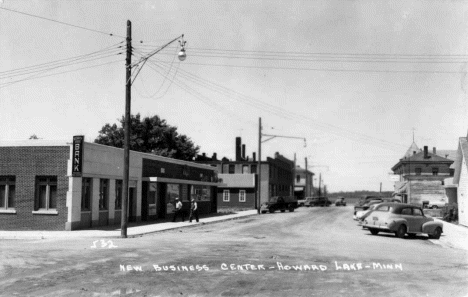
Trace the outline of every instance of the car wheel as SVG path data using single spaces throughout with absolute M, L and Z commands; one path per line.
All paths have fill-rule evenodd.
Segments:
M 285 209 L 282 209 L 281 212 L 285 212 Z
M 270 213 L 274 213 L 275 210 L 271 208 L 269 210 Z
M 416 238 L 416 234 L 414 233 L 408 233 L 408 237 L 411 238 Z
M 405 225 L 400 225 L 395 233 L 396 236 L 400 238 L 404 238 L 406 233 L 407 229 Z
M 432 238 L 430 239 L 439 239 L 441 235 L 442 231 L 443 230 L 439 227 L 437 227 L 434 231 L 434 233 L 428 237 Z
M 438 206 L 436 205 L 434 205 L 430 208 L 434 209 L 438 209 Z
M 369 229 L 370 233 L 373 235 L 377 235 L 379 232 L 379 230 L 375 229 Z
M 289 212 L 294 212 L 294 206 L 290 205 L 292 206 L 289 206 Z

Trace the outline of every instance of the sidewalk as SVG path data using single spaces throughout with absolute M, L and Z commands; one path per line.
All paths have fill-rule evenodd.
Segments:
M 119 227 L 115 229 L 100 229 L 68 231 L 4 231 L 0 230 L 0 239 L 45 239 L 68 238 L 119 238 L 121 234 L 121 229 Z M 190 224 L 187 219 L 185 222 L 163 222 L 138 226 L 127 227 L 127 237 L 133 237 L 153 233 L 187 227 L 196 226 L 203 224 L 207 224 L 219 222 L 241 218 L 258 214 L 256 210 L 249 210 L 245 211 L 241 211 L 235 214 L 201 218 L 198 224 L 195 220 Z
M 440 219 L 435 220 L 443 223 L 443 231 L 442 235 L 439 240 L 430 240 L 435 244 L 440 245 L 444 247 L 451 248 L 464 249 L 462 250 L 468 251 L 468 227 L 467 227 L 446 222 Z

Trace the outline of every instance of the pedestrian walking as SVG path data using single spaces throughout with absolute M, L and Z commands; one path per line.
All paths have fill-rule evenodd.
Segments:
M 198 208 L 197 203 L 193 197 L 191 201 L 191 205 L 190 212 L 189 221 L 192 222 L 192 219 L 195 218 L 197 223 L 198 222 L 199 222 Z
M 185 218 L 184 214 L 182 210 L 182 202 L 178 199 L 180 198 L 175 198 L 176 205 L 175 206 L 175 211 L 173 219 L 173 222 L 175 222 L 178 216 L 181 216 L 183 222 Z

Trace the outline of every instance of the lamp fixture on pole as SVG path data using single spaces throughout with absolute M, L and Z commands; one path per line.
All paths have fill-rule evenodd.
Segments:
M 180 61 L 184 61 L 186 58 L 185 48 L 186 41 L 183 41 L 183 35 L 176 38 L 154 51 L 143 57 L 136 63 L 132 65 L 131 60 L 132 53 L 131 22 L 129 19 L 127 22 L 126 53 L 126 100 L 125 109 L 124 132 L 124 158 L 122 190 L 122 198 L 121 231 L 121 238 L 127 238 L 129 199 L 129 178 L 130 144 L 130 139 L 131 129 L 130 125 L 131 95 L 131 87 L 136 78 L 144 65 L 149 58 L 162 50 L 177 40 L 179 40 L 181 47 L 178 57 Z M 138 68 L 132 80 L 132 74 L 131 69 L 136 66 Z

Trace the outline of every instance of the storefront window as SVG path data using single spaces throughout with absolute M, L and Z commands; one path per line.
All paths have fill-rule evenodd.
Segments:
M 166 197 L 167 207 L 166 211 L 167 213 L 171 213 L 174 212 L 175 206 L 175 198 L 177 198 L 181 199 L 180 194 L 180 185 L 178 184 L 167 184 L 167 193 Z
M 155 183 L 150 183 L 149 187 L 148 198 L 148 215 L 156 215 L 156 204 L 157 188 L 157 184 Z
M 193 198 L 197 201 L 211 201 L 211 188 L 210 186 L 206 186 L 194 185 L 193 187 L 192 185 L 191 198 Z

